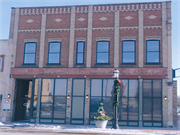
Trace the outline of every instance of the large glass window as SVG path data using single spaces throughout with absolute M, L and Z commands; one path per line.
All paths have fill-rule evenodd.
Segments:
M 67 95 L 66 97 L 67 89 L 67 79 L 43 79 L 42 82 L 41 100 L 40 115 L 40 121 L 45 121 L 49 119 L 53 119 L 53 123 L 65 123 L 66 115 L 66 105 Z M 37 91 L 38 79 L 35 80 L 34 97 L 34 103 L 36 106 L 37 102 Z M 33 112 L 33 117 L 37 117 L 36 116 Z
M 134 41 L 123 41 L 122 44 L 122 63 L 135 63 L 136 61 L 136 42 Z
M 136 79 L 122 79 L 121 82 L 125 87 L 125 89 L 124 90 L 122 86 L 120 89 L 119 108 L 119 120 L 122 124 L 123 121 L 131 121 L 131 123 L 134 121 L 138 121 L 138 99 L 139 101 L 138 96 L 138 80 Z M 138 123 L 136 122 L 134 122 L 134 126 L 138 126 Z M 130 125 L 130 122 L 126 124 L 126 125 Z
M 121 81 L 124 85 L 125 87 L 125 91 L 122 86 L 121 90 L 120 88 L 119 103 L 119 118 L 119 125 L 123 125 L 121 123 L 125 121 L 127 126 L 131 124 L 135 126 L 138 126 L 138 102 L 138 80 L 134 79 L 122 79 Z M 106 112 L 107 115 L 113 117 L 113 99 L 112 95 L 113 91 L 114 79 L 91 79 L 91 89 L 90 108 L 90 117 L 97 114 L 97 110 L 100 103 L 101 102 L 105 103 L 104 104 L 104 108 Z M 90 124 L 93 124 L 93 121 L 90 121 Z M 110 121 L 109 124 L 112 124 L 112 121 Z M 127 122 L 130 121 L 129 123 Z
M 36 43 L 25 43 L 24 58 L 24 64 L 35 64 L 36 52 Z
M 154 123 L 161 122 L 162 122 L 162 84 L 161 80 L 143 80 L 143 121 L 146 122 L 151 122 L 151 125 L 149 126 L 154 126 Z M 162 126 L 161 123 L 160 125 Z
M 103 63 L 101 64 L 105 63 L 103 64 L 108 63 L 109 63 L 109 41 L 98 41 L 97 44 L 97 57 L 96 55 L 97 59 L 96 57 L 96 63 Z
M 76 64 L 84 64 L 84 42 L 77 42 L 77 51 L 76 60 Z
M 49 45 L 48 61 L 49 64 L 60 64 L 60 57 L 61 43 L 59 42 L 50 42 Z
M 160 63 L 160 41 L 158 40 L 150 40 L 146 41 L 146 54 L 147 52 L 146 57 L 146 62 L 149 63 Z

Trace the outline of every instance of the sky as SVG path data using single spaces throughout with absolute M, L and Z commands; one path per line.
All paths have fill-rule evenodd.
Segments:
M 78 5 L 85 5 L 104 4 L 110 4 L 125 3 L 129 3 L 148 2 L 152 2 L 165 1 L 167 0 L 1 0 L 0 1 L 0 40 L 3 39 L 8 39 L 9 35 L 10 20 L 11 12 L 11 7 L 34 7 L 53 6 L 59 6 Z M 171 4 L 172 16 L 172 67 L 173 69 L 180 68 L 180 23 L 180 0 L 172 0 L 172 6 Z M 180 69 L 178 73 L 180 75 Z M 179 89 L 180 87 L 180 82 L 179 84 Z M 179 83 L 180 81 L 180 77 L 179 78 Z

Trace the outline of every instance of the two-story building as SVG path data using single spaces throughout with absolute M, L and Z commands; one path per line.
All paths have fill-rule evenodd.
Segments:
M 125 86 L 125 90 L 121 90 L 121 94 L 119 97 L 119 104 L 118 117 L 120 126 L 163 126 L 165 127 L 173 125 L 172 72 L 171 17 L 171 2 L 156 2 L 152 3 L 139 3 L 119 4 L 97 5 L 69 6 L 46 7 L 12 8 L 11 22 L 10 27 L 10 35 L 9 39 L 13 41 L 13 50 L 10 76 L 13 83 L 10 84 L 11 89 L 14 96 L 12 96 L 13 106 L 11 116 L 12 121 L 27 121 L 39 123 L 56 123 L 79 124 L 95 124 L 90 119 L 91 116 L 97 113 L 97 108 L 100 102 L 104 102 L 104 108 L 107 115 L 113 116 L 112 96 L 113 82 L 113 71 L 117 68 L 120 72 L 119 78 Z M 112 125 L 112 121 L 109 121 L 108 125 Z

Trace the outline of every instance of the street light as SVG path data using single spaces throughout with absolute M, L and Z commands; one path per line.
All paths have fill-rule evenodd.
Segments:
M 113 92 L 114 99 L 113 103 L 114 107 L 114 121 L 113 128 L 115 129 L 119 129 L 118 122 L 118 116 L 117 118 L 118 110 L 119 103 L 118 100 L 119 88 L 118 84 L 119 72 L 116 68 L 114 72 L 113 71 L 114 75 L 114 79 L 115 77 L 114 84 L 114 94 Z

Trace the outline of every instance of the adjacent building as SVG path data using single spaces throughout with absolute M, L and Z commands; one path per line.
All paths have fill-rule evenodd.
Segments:
M 96 113 L 100 102 L 104 102 L 104 108 L 107 115 L 113 116 L 112 96 L 113 84 L 113 72 L 116 68 L 121 72 L 119 77 L 125 87 L 125 90 L 121 89 L 119 100 L 119 104 L 118 117 L 120 126 L 155 126 L 162 127 L 173 126 L 173 108 L 172 75 L 171 16 L 171 2 L 139 3 L 96 5 L 70 6 L 17 8 L 12 8 L 9 40 L 12 41 L 12 55 L 10 75 L 10 86 L 12 106 L 9 115 L 11 121 L 27 121 L 37 123 L 55 123 L 78 124 L 95 124 L 89 118 Z M 108 125 L 112 125 L 112 121 L 109 121 Z

